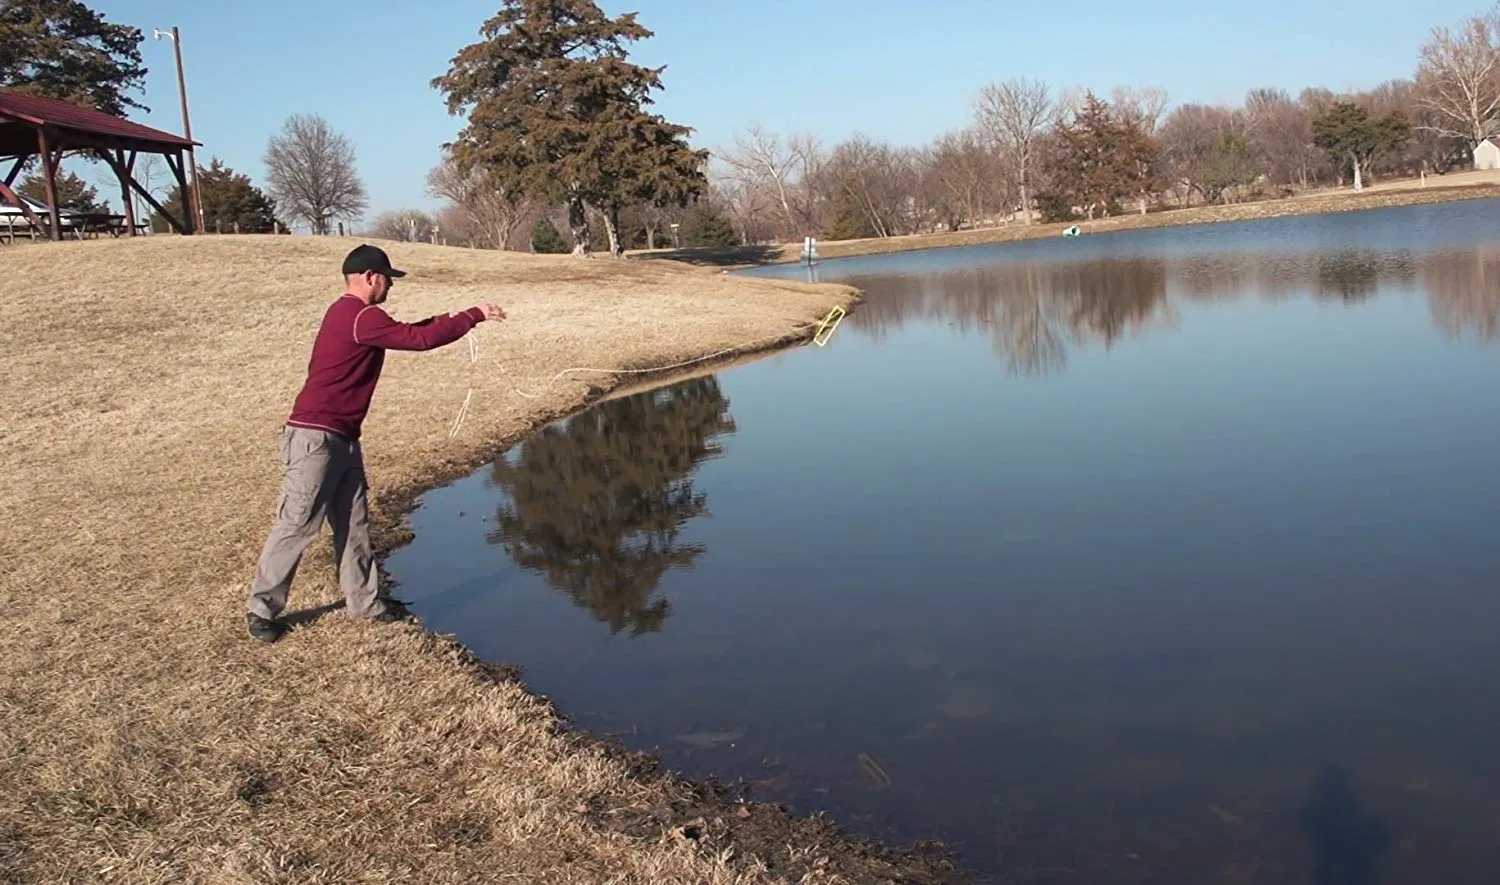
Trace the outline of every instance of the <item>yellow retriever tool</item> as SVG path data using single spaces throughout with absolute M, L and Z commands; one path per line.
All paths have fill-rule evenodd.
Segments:
M 821 347 L 825 345 L 846 313 L 842 306 L 835 306 L 819 324 L 814 336 L 814 343 Z

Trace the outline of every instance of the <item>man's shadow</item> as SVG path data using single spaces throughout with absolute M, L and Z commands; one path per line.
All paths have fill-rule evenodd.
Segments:
M 1328 766 L 1318 777 L 1302 807 L 1299 818 L 1301 829 L 1309 842 L 1313 858 L 1313 882 L 1317 885 L 1374 885 L 1378 879 L 1377 873 L 1380 862 L 1394 842 L 1390 827 L 1362 808 L 1350 772 L 1339 766 Z
M 283 617 L 284 624 L 293 629 L 312 624 L 332 613 L 346 607 L 346 602 L 342 599 L 315 607 L 292 612 Z

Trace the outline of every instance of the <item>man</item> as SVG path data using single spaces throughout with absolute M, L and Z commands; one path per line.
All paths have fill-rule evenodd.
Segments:
M 379 306 L 387 299 L 394 280 L 406 274 L 392 267 L 384 250 L 364 244 L 349 252 L 343 263 L 344 293 L 327 308 L 313 344 L 305 381 L 282 430 L 280 443 L 284 477 L 273 526 L 264 546 L 251 584 L 246 617 L 250 636 L 272 643 L 286 630 L 280 618 L 302 554 L 327 520 L 332 528 L 334 557 L 348 615 L 387 623 L 410 617 L 402 602 L 380 595 L 371 549 L 366 481 L 360 440 L 361 428 L 383 365 L 385 350 L 430 350 L 459 340 L 481 321 L 505 318 L 502 309 L 486 303 L 455 315 L 446 314 L 407 324 L 394 320 Z

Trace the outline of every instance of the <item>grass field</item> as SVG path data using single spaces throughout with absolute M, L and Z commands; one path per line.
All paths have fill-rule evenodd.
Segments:
M 1059 236 L 1064 229 L 1078 223 L 1084 234 L 1363 210 L 1385 207 L 1500 197 L 1500 172 L 1484 171 L 1427 177 L 1426 182 L 1408 179 L 1371 184 L 1363 193 L 1325 190 L 1286 198 L 1247 203 L 1196 207 L 1120 215 L 1092 221 L 1024 225 L 1020 224 L 907 236 L 818 242 L 818 252 L 821 259 L 1013 241 Z M 740 247 L 639 250 L 630 253 L 634 258 L 671 260 L 696 265 L 734 267 L 799 262 L 801 241 L 794 243 L 760 244 Z
M 274 646 L 244 635 L 244 597 L 280 482 L 275 437 L 302 379 L 310 342 L 326 304 L 339 293 L 338 262 L 355 241 L 331 237 L 156 237 L 1 248 L 0 341 L 7 381 L 0 389 L 0 605 L 0 882 L 203 883 L 948 881 L 942 859 L 847 841 L 819 819 L 794 819 L 773 808 L 738 807 L 723 793 L 659 776 L 646 761 L 566 729 L 547 701 L 530 694 L 506 669 L 473 661 L 457 644 L 412 625 L 354 623 L 337 612 L 308 620 Z M 495 300 L 510 320 L 478 327 L 476 364 L 464 342 L 430 353 L 391 353 L 364 435 L 380 552 L 406 540 L 401 520 L 419 492 L 467 473 L 540 424 L 580 407 L 591 394 L 640 377 L 558 373 L 572 366 L 645 368 L 756 343 L 770 348 L 808 337 L 810 324 L 858 294 L 847 288 L 737 279 L 668 263 L 586 260 L 389 244 L 394 262 L 412 275 L 398 282 L 387 309 L 403 320 Z M 292 612 L 337 602 L 326 540 L 309 549 L 292 592 Z M 471 409 L 455 441 L 447 433 L 471 385 Z

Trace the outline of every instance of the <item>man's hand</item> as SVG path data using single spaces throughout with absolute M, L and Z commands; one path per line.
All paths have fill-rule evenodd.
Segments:
M 483 313 L 486 320 L 496 320 L 507 318 L 504 312 L 499 306 L 492 304 L 482 304 L 477 306 Z

